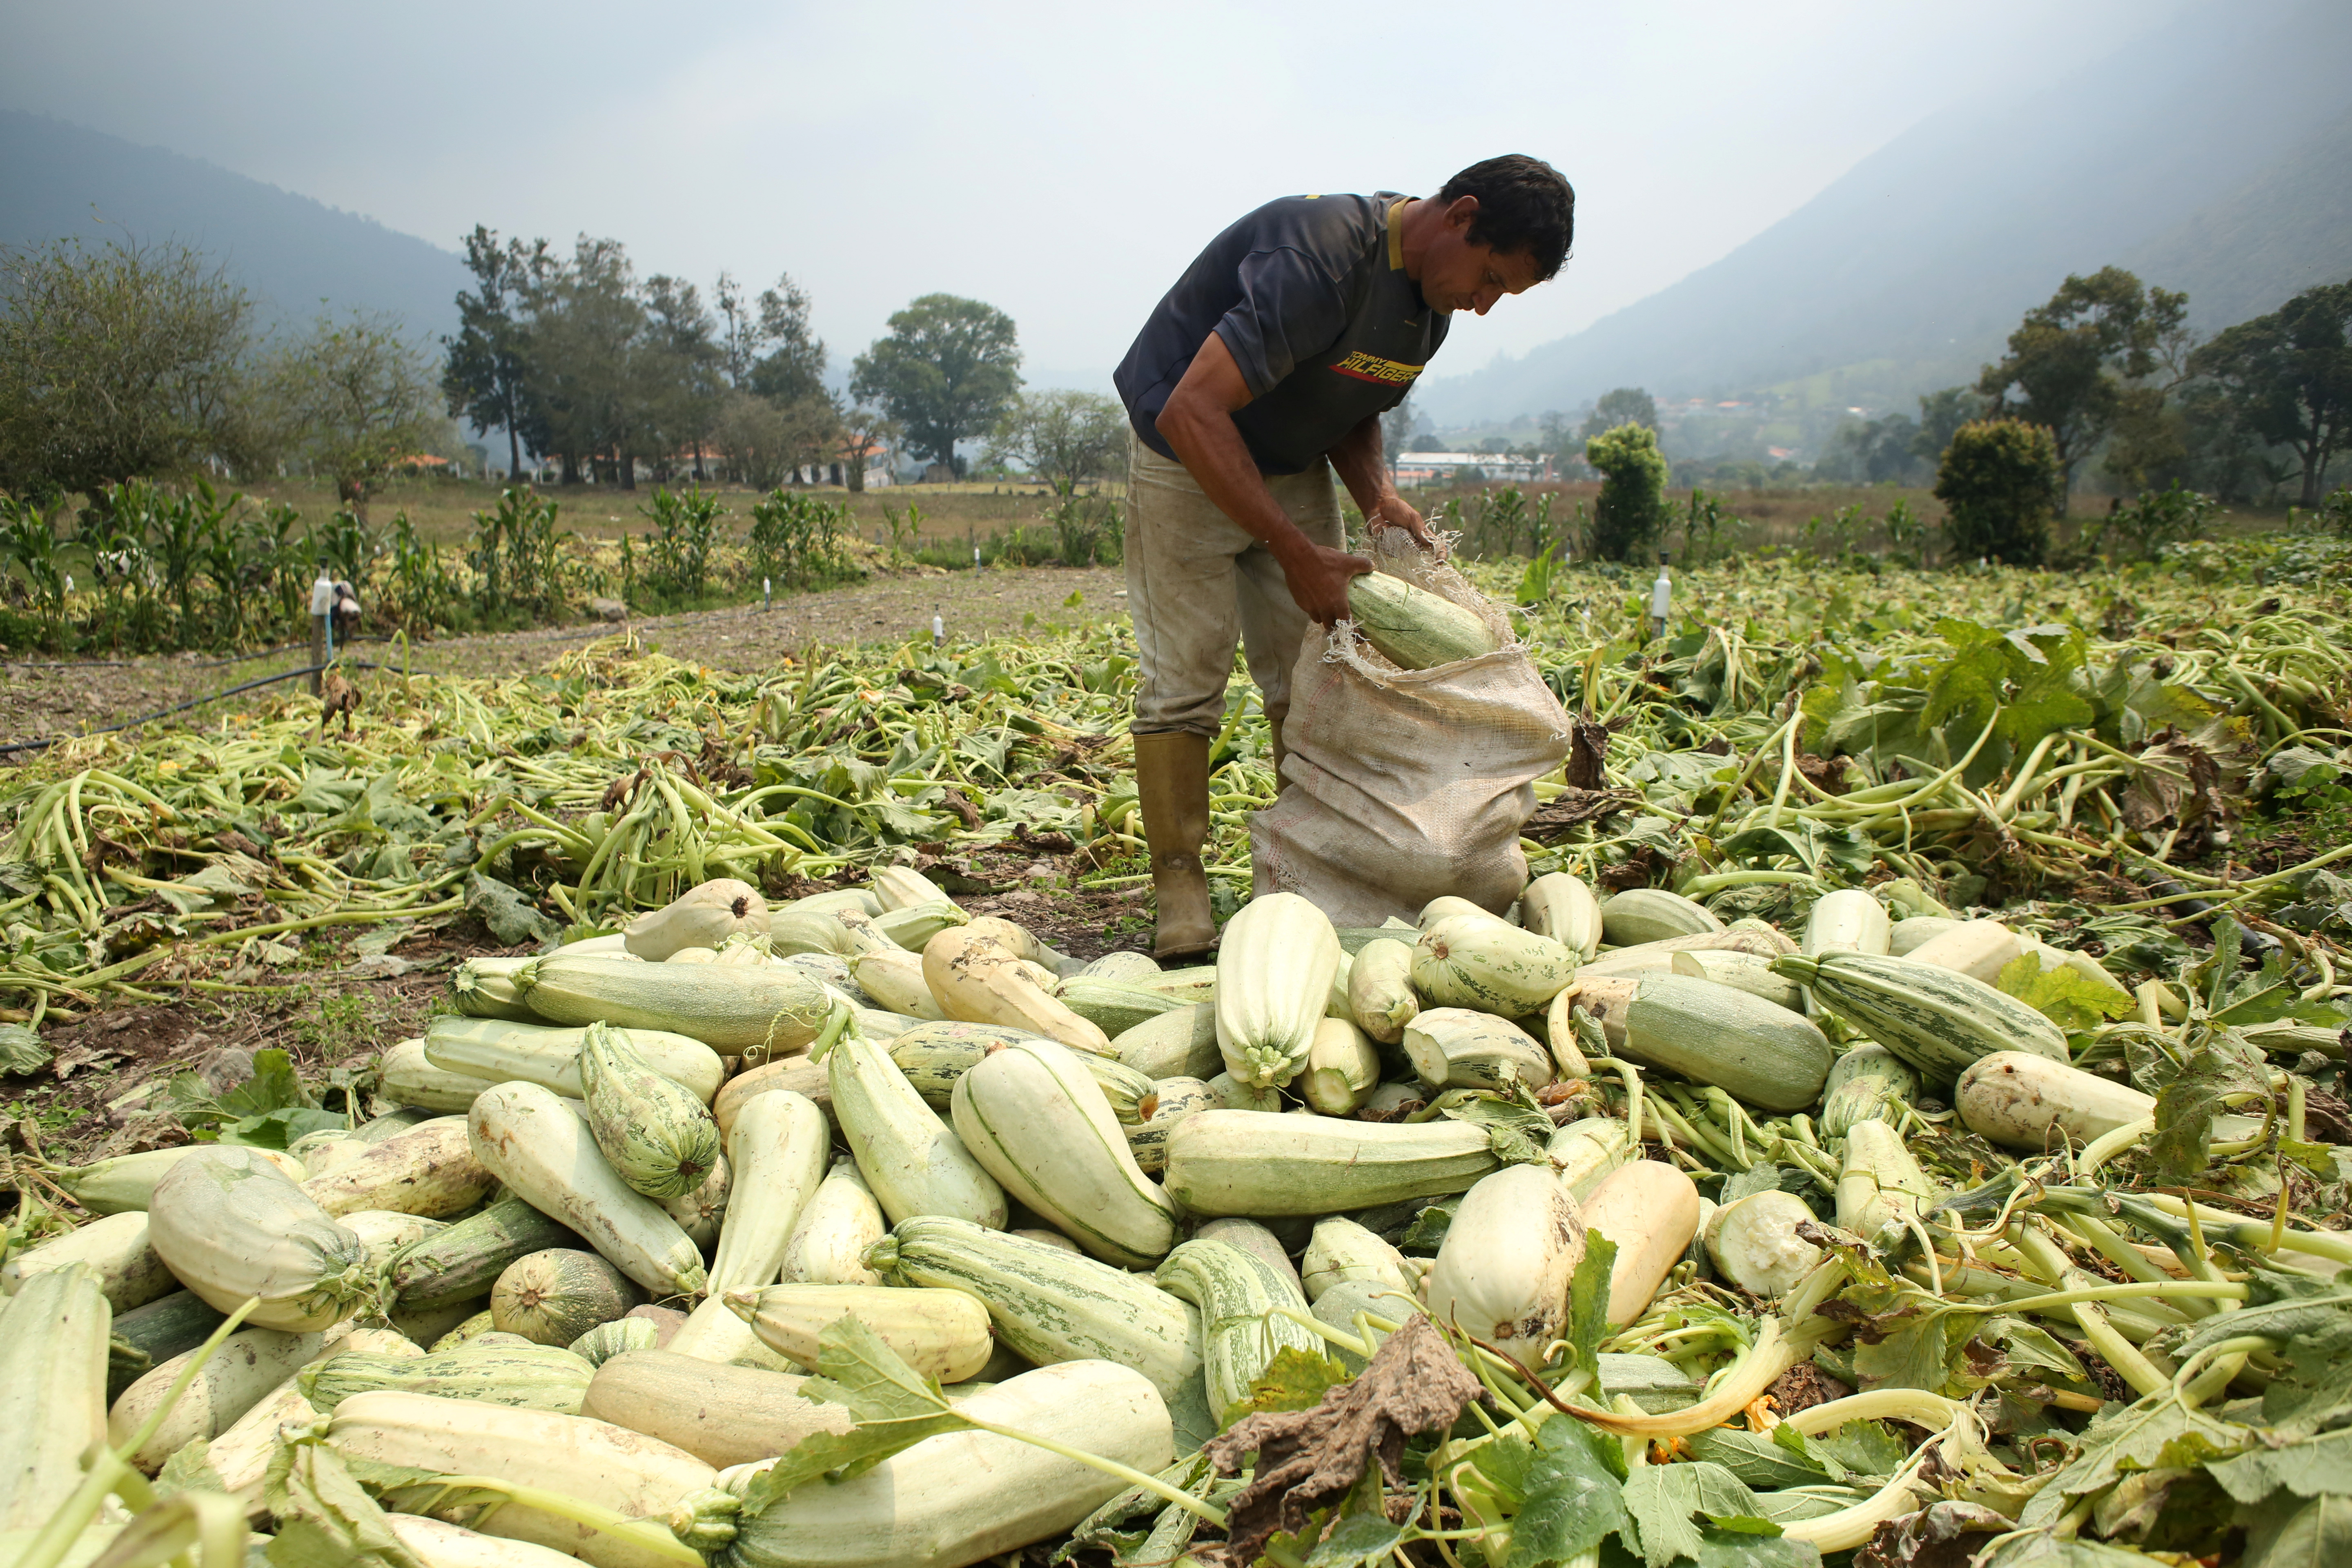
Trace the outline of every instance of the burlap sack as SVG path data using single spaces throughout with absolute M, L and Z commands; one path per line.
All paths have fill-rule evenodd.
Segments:
M 1292 680 L 1292 704 L 1285 728 L 1286 790 L 1251 823 L 1255 890 L 1299 892 L 1342 926 L 1377 926 L 1393 915 L 1411 921 L 1427 901 L 1444 893 L 1463 897 L 1499 913 L 1517 897 L 1528 877 L 1518 831 L 1536 807 L 1532 781 L 1560 765 L 1569 749 L 1570 721 L 1501 612 L 1442 560 L 1420 550 L 1402 530 L 1375 529 L 1370 554 L 1380 568 L 1474 610 L 1504 639 L 1497 652 L 1423 670 L 1401 670 L 1357 636 L 1350 622 L 1306 638 Z

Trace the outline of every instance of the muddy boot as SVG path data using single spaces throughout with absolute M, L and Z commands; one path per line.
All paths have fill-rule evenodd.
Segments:
M 1133 736 L 1139 804 L 1150 852 L 1158 918 L 1154 955 L 1162 958 L 1202 954 L 1215 946 L 1217 934 L 1200 854 L 1210 828 L 1209 738 L 1181 731 L 1139 734 Z

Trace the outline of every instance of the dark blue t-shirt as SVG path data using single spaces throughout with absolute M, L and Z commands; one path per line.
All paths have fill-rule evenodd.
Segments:
M 1278 199 L 1252 212 L 1222 233 L 1204 249 L 1157 306 L 1115 374 L 1115 383 L 1140 440 L 1165 458 L 1176 456 L 1156 429 L 1156 419 L 1211 330 L 1223 340 L 1254 397 L 1232 416 L 1262 472 L 1279 475 L 1305 471 L 1365 418 L 1401 404 L 1447 332 L 1448 317 L 1429 308 L 1404 269 L 1398 218 L 1407 197 L 1386 192 L 1372 195 L 1325 195 Z

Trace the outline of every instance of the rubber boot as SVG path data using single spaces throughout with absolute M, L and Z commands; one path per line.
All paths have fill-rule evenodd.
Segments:
M 1200 955 L 1216 946 L 1217 933 L 1200 853 L 1210 829 L 1209 758 L 1212 742 L 1208 737 L 1180 731 L 1133 735 L 1139 805 L 1150 852 L 1157 914 L 1155 957 Z

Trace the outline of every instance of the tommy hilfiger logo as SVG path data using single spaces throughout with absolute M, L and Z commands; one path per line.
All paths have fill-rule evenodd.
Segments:
M 1339 374 L 1363 380 L 1387 384 L 1408 384 L 1414 381 L 1425 367 L 1420 364 L 1407 364 L 1357 351 L 1329 367 Z

